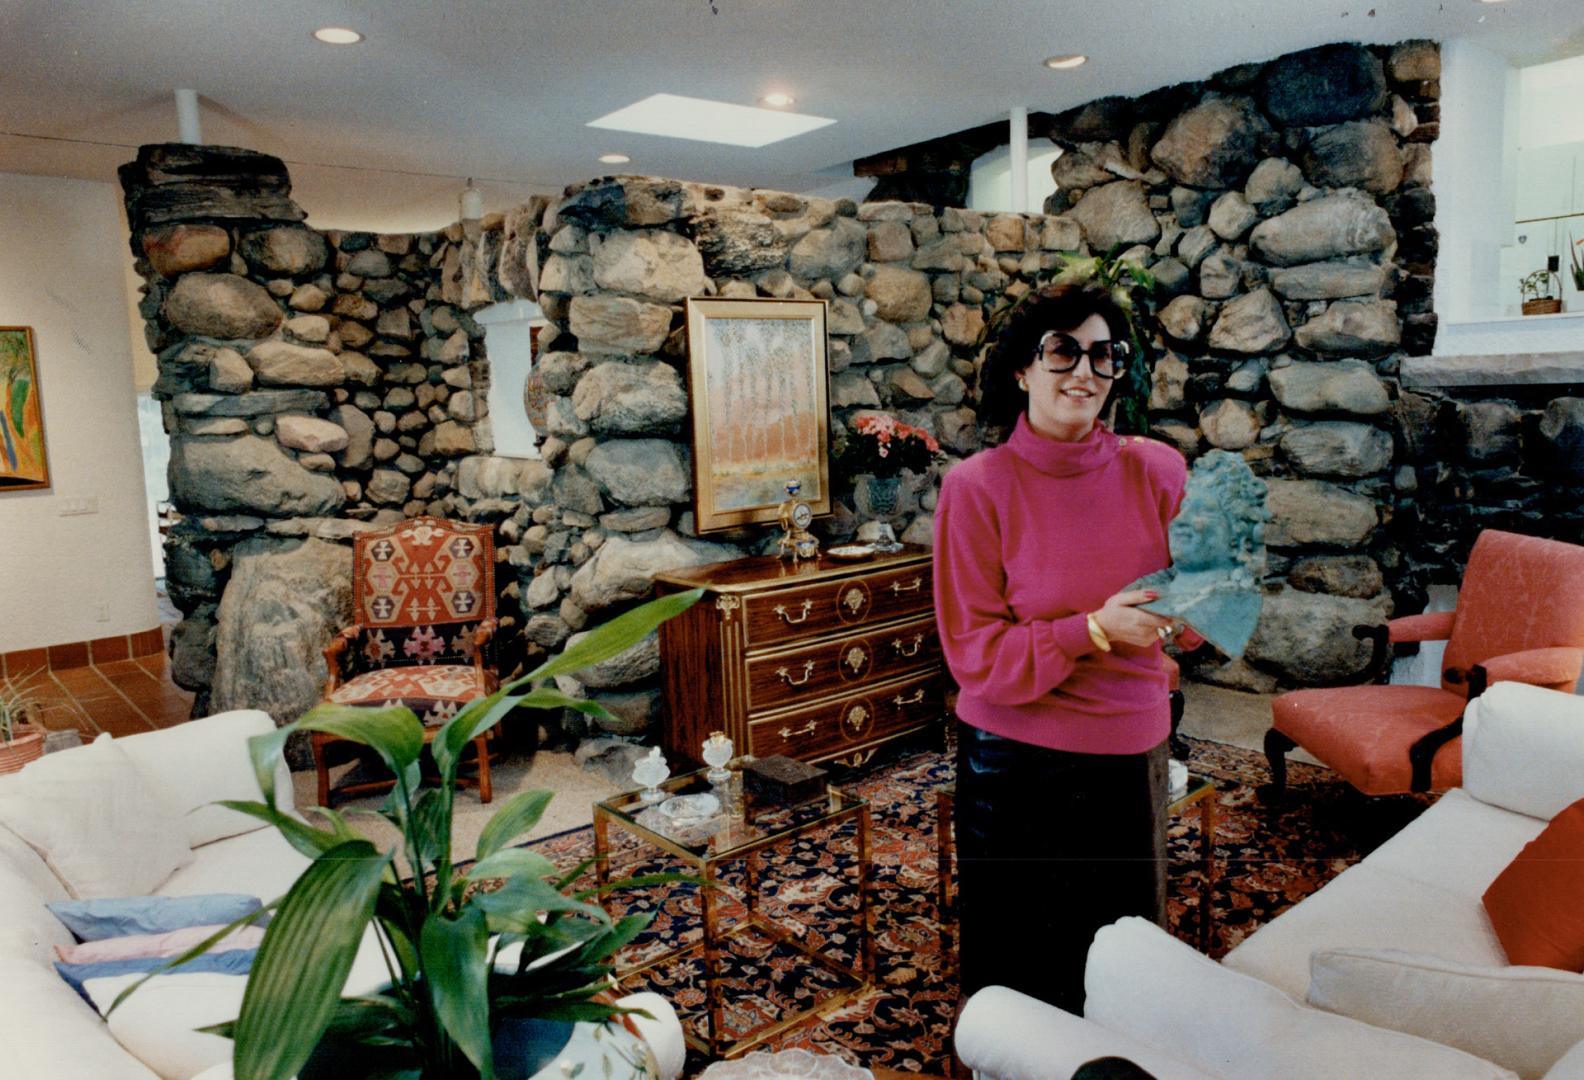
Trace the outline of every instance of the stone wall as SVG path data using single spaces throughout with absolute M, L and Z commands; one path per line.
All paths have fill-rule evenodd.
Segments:
M 1401 395 L 1396 377 L 1403 356 L 1430 351 L 1436 326 L 1430 298 L 1436 246 L 1430 146 L 1438 129 L 1439 53 L 1431 42 L 1390 47 L 1322 46 L 1131 99 L 1108 98 L 1053 117 L 1047 133 L 1065 150 L 1052 169 L 1059 188 L 1046 207 L 1075 219 L 1094 248 L 1118 247 L 1157 275 L 1163 352 L 1153 373 L 1152 433 L 1178 446 L 1191 459 L 1212 447 L 1239 452 L 1268 483 L 1273 518 L 1265 614 L 1243 661 L 1231 664 L 1196 656 L 1201 678 L 1246 688 L 1325 684 L 1359 675 L 1369 653 L 1347 630 L 1420 604 L 1430 568 L 1414 557 L 1401 504 L 1412 501 L 1417 479 L 1406 455 L 1418 403 Z
M 196 710 L 258 704 L 286 720 L 315 700 L 324 675 L 320 640 L 348 620 L 349 593 L 329 579 L 349 573 L 350 559 L 323 552 L 361 528 L 426 512 L 445 514 L 458 459 L 489 447 L 483 332 L 467 313 L 506 295 L 491 275 L 501 235 L 499 220 L 471 235 L 461 226 L 418 236 L 314 231 L 290 196 L 290 181 L 280 160 L 249 151 L 173 144 L 144 147 L 122 173 L 137 269 L 145 281 L 140 308 L 160 372 L 154 388 L 171 441 L 170 498 L 183 517 L 166 538 L 169 595 L 185 615 L 173 638 L 173 677 L 199 693 Z M 229 581 L 240 574 L 259 603 L 222 602 Z M 285 694 L 274 684 L 302 684 Z
M 1055 266 L 1058 251 L 1084 247 L 1075 221 L 1038 215 L 990 215 L 897 202 L 865 204 L 642 177 L 613 177 L 574 186 L 557 202 L 508 215 L 499 277 L 507 287 L 538 302 L 548 320 L 535 373 L 545 397 L 543 458 L 534 462 L 475 456 L 462 462 L 453 499 L 461 515 L 496 518 L 517 576 L 528 650 L 554 648 L 593 621 L 649 595 L 654 572 L 769 550 L 775 529 L 761 527 L 699 537 L 693 523 L 684 300 L 690 296 L 821 298 L 829 301 L 831 430 L 835 437 L 863 412 L 882 409 L 936 434 L 954 461 L 981 447 L 977 415 L 968 401 L 981 329 L 997 303 L 1028 288 L 1034 274 Z M 652 643 L 563 687 L 601 700 L 617 717 L 604 734 L 643 736 L 659 714 L 658 653 Z M 851 537 L 867 511 L 866 478 L 847 475 L 838 459 L 832 462 L 834 513 L 814 526 L 826 542 Z M 938 475 L 906 475 L 892 527 L 907 541 L 930 543 Z

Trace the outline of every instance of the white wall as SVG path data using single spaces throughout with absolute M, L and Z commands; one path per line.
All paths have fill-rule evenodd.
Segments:
M 1507 125 L 1509 106 L 1516 108 L 1516 72 L 1498 55 L 1466 41 L 1454 40 L 1442 44 L 1441 126 L 1439 139 L 1432 145 L 1433 186 L 1439 242 L 1434 303 L 1441 322 L 1434 353 L 1457 354 L 1466 351 L 1458 343 L 1457 323 L 1503 315 L 1508 303 L 1501 291 L 1501 247 L 1511 243 L 1516 128 Z
M 129 259 L 119 208 L 120 192 L 111 184 L 0 173 L 0 324 L 33 327 L 52 487 L 41 491 L 0 493 L 0 590 L 5 616 L 0 619 L 0 651 L 46 646 L 145 630 L 157 626 L 122 265 Z M 64 502 L 72 499 L 96 499 L 97 513 L 60 517 Z
M 966 208 L 980 211 L 1006 211 L 1041 212 L 1044 202 L 1057 188 L 1050 168 L 1062 152 L 1049 139 L 1037 138 L 1028 142 L 1028 205 L 1025 209 L 1012 207 L 1010 146 L 1002 146 L 987 152 L 972 162 Z

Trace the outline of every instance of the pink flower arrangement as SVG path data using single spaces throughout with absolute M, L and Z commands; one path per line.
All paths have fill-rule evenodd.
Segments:
M 849 475 L 870 474 L 879 477 L 897 476 L 904 468 L 921 475 L 942 456 L 937 440 L 923 429 L 899 421 L 891 414 L 875 412 L 861 414 L 853 423 L 851 433 L 837 449 L 837 456 Z

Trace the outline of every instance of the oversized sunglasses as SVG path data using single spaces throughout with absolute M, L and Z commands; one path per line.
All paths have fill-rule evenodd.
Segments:
M 1057 331 L 1048 331 L 1041 337 L 1035 356 L 1050 373 L 1059 374 L 1073 371 L 1081 358 L 1088 356 L 1092 372 L 1099 378 L 1113 379 L 1125 372 L 1133 353 L 1130 343 L 1123 341 L 1099 340 L 1086 349 L 1073 336 Z

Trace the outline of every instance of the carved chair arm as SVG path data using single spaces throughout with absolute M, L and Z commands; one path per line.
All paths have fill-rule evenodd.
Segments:
M 491 617 L 480 621 L 474 631 L 473 642 L 473 658 L 475 669 L 482 675 L 486 670 L 484 660 L 486 646 L 491 642 L 498 628 L 498 619 Z
M 322 696 L 326 697 L 340 685 L 342 677 L 342 655 L 362 633 L 362 626 L 356 624 L 344 628 L 328 643 L 323 652 L 327 668 L 327 679 Z
M 1430 790 L 1434 757 L 1441 747 L 1459 737 L 1463 729 L 1464 717 L 1461 713 L 1457 718 L 1440 728 L 1431 730 L 1414 742 L 1409 749 L 1411 771 L 1410 790 L 1414 792 L 1426 792 Z M 1468 699 L 1472 700 L 1484 693 L 1489 684 L 1490 676 L 1485 666 L 1476 664 L 1470 668 L 1467 677 Z M 1449 677 L 1458 669 L 1448 669 L 1448 681 L 1457 682 Z
M 1353 626 L 1352 634 L 1357 640 L 1370 642 L 1372 652 L 1364 673 L 1368 680 L 1373 681 L 1385 674 L 1389 674 L 1389 659 L 1390 641 L 1389 626 L 1385 624 L 1366 624 Z

